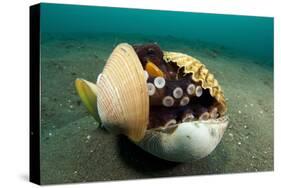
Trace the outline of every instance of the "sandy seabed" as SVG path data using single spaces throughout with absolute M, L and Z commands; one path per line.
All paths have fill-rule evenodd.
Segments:
M 263 60 L 256 57 L 246 56 L 225 47 L 200 41 L 190 41 L 177 39 L 171 36 L 163 37 L 112 34 L 94 35 L 77 34 L 43 34 L 41 50 L 41 184 L 50 184 L 93 181 L 116 180 L 194 175 L 268 171 L 273 170 L 273 119 L 274 114 L 273 87 L 273 59 L 267 59 Z M 126 137 L 113 135 L 98 127 L 97 123 L 82 104 L 73 85 L 76 78 L 82 78 L 95 82 L 114 46 L 123 41 L 131 44 L 157 42 L 163 50 L 182 52 L 193 56 L 205 64 L 218 80 L 224 91 L 228 107 L 228 114 L 230 118 L 230 123 L 220 144 L 210 155 L 203 159 L 188 163 L 175 163 L 162 160 L 147 153 L 129 141 Z

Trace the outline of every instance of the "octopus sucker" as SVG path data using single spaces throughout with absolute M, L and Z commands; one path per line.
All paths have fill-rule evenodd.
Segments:
M 220 141 L 229 121 L 226 113 L 227 109 L 223 91 L 213 74 L 197 59 L 183 53 L 163 51 L 157 44 L 133 45 L 122 43 L 115 48 L 108 59 L 102 72 L 99 76 L 96 85 L 90 82 L 79 78 L 75 80 L 75 86 L 82 101 L 98 122 L 109 131 L 113 133 L 126 135 L 131 141 L 146 151 L 160 158 L 171 161 L 184 162 L 192 160 L 197 160 L 207 156 L 212 152 Z M 219 134 L 211 134 L 215 132 Z
M 202 93 L 203 95 L 203 90 L 201 86 L 197 86 L 195 90 L 195 93 L 197 97 L 201 97 Z
M 207 111 L 203 113 L 202 113 L 199 118 L 199 120 L 208 120 L 210 116 L 210 115 Z
M 216 119 L 218 116 L 218 108 L 217 107 L 213 107 L 211 108 L 209 114 L 210 112 L 210 118 Z
M 194 95 L 196 87 L 194 84 L 189 84 L 187 88 L 187 93 L 190 95 Z
M 173 97 L 169 96 L 165 96 L 162 100 L 162 102 L 163 106 L 168 107 L 172 107 L 174 105 L 175 101 Z
M 185 113 L 183 117 L 182 118 L 182 122 L 188 122 L 193 121 L 195 117 L 194 116 L 192 113 Z
M 144 71 L 144 75 L 146 82 L 148 80 L 149 76 L 148 72 L 146 71 Z
M 164 87 L 165 87 L 166 82 L 164 78 L 160 76 L 158 78 L 157 76 L 154 80 L 154 84 L 156 88 L 161 89 Z
M 155 86 L 153 86 L 155 85 L 151 83 L 147 83 L 148 93 L 149 96 L 153 96 L 155 94 L 156 90 Z
M 188 104 L 190 100 L 188 96 L 184 96 L 181 100 L 180 102 L 180 106 L 184 106 Z
M 181 98 L 183 95 L 183 91 L 181 87 L 176 87 L 173 91 L 173 97 L 177 99 Z

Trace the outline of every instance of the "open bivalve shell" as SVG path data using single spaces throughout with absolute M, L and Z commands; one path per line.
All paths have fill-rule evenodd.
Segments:
M 225 115 L 226 111 L 226 105 L 222 90 L 213 74 L 209 73 L 205 66 L 196 59 L 184 54 L 173 52 L 163 52 L 156 44 L 148 45 L 132 46 L 123 42 L 115 48 L 109 58 L 102 72 L 99 76 L 96 85 L 90 82 L 82 79 L 77 79 L 75 83 L 79 96 L 88 109 L 93 115 L 97 121 L 100 121 L 102 125 L 111 132 L 125 135 L 144 150 L 160 158 L 171 161 L 183 162 L 200 159 L 210 154 L 215 148 L 220 141 L 228 124 L 228 117 Z
M 183 68 L 183 72 L 187 74 L 190 73 L 192 74 L 192 79 L 196 82 L 201 82 L 201 86 L 205 89 L 209 89 L 210 93 L 211 96 L 216 98 L 218 102 L 219 106 L 218 107 L 221 114 L 223 114 L 227 111 L 225 100 L 222 89 L 219 85 L 217 80 L 215 79 L 213 74 L 211 74 L 205 66 L 204 64 L 203 64 L 198 60 L 197 59 L 185 54 L 176 52 L 164 52 L 163 59 L 167 62 L 172 62 L 176 63 L 179 68 Z
M 97 83 L 98 89 L 98 97 L 97 104 L 100 117 L 103 124 L 109 129 L 115 132 L 119 132 L 126 135 L 134 141 L 138 141 L 143 138 L 148 124 L 149 104 L 149 99 L 147 93 L 147 89 L 146 82 L 143 75 L 143 70 L 137 55 L 129 44 L 121 44 L 116 47 L 109 58 L 105 66 L 103 71 L 99 76 Z

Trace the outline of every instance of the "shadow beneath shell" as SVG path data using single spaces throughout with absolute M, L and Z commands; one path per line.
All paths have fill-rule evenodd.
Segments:
M 148 174 L 152 176 L 153 172 L 157 172 L 169 170 L 181 164 L 181 163 L 172 162 L 164 160 L 154 156 L 143 150 L 128 139 L 127 137 L 120 135 L 118 138 L 117 144 L 118 146 L 120 157 L 124 162 L 127 165 L 144 174 Z
M 139 172 L 150 177 L 166 177 L 192 175 L 216 174 L 225 173 L 224 169 L 225 165 L 225 161 L 228 161 L 227 152 L 223 149 L 225 149 L 221 143 L 218 147 L 211 155 L 202 159 L 196 161 L 192 161 L 184 163 L 180 163 L 167 161 L 154 156 L 147 152 L 143 150 L 139 147 L 130 141 L 127 137 L 120 135 L 118 137 L 117 146 L 120 157 L 127 166 L 134 169 Z

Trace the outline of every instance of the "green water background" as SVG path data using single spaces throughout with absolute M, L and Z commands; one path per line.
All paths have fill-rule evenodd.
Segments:
M 41 13 L 41 31 L 44 33 L 57 32 L 66 33 L 112 33 L 149 35 L 160 36 L 170 36 L 178 38 L 216 43 L 223 46 L 231 48 L 244 55 L 249 55 L 267 59 L 268 58 L 273 59 L 273 18 L 266 17 L 240 16 L 213 14 L 204 14 L 184 12 L 149 10 L 118 8 L 113 8 L 89 6 L 79 6 L 55 4 L 42 4 Z

